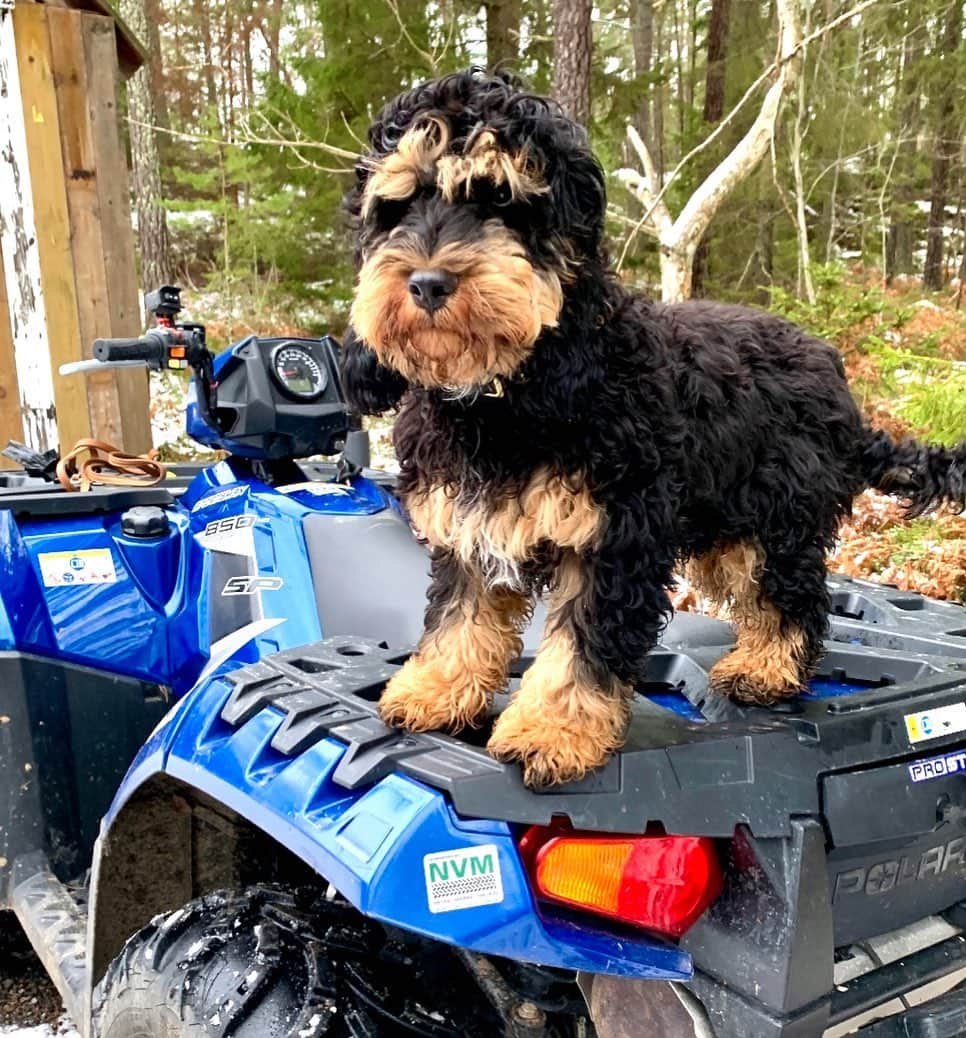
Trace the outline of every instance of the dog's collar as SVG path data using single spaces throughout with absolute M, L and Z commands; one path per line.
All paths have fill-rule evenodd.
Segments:
M 471 388 L 449 389 L 441 388 L 444 398 L 454 402 L 470 403 L 481 398 L 500 399 L 504 398 L 511 383 L 522 384 L 525 380 L 518 377 L 507 378 L 503 376 L 496 376 L 488 382 Z

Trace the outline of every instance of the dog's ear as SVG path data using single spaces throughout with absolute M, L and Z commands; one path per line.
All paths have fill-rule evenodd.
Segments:
M 340 358 L 340 374 L 343 391 L 350 409 L 361 414 L 380 414 L 397 406 L 408 387 L 406 380 L 398 373 L 382 365 L 373 350 L 350 328 L 345 335 Z
M 596 258 L 602 249 L 606 204 L 606 194 L 604 174 L 599 162 L 585 143 L 567 142 L 572 145 L 556 154 L 549 155 L 546 171 L 553 213 L 562 238 L 572 243 L 588 258 Z

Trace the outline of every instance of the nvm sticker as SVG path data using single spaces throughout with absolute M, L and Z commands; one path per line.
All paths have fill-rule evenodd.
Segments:
M 108 547 L 40 553 L 38 557 L 43 582 L 46 587 L 64 587 L 97 584 L 116 583 L 117 577 L 111 551 Z
M 966 731 L 966 703 L 961 702 L 929 711 L 905 715 L 905 723 L 909 740 L 913 744 Z
M 966 771 L 966 751 L 961 750 L 947 754 L 922 760 L 908 765 L 909 774 L 912 781 L 917 783 L 960 773 Z
M 504 897 L 498 849 L 495 845 L 482 845 L 424 855 L 424 870 L 429 909 L 434 914 L 460 909 L 501 903 Z

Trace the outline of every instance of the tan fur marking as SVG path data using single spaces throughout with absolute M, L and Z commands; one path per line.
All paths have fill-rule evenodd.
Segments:
M 402 200 L 411 196 L 423 180 L 434 181 L 436 163 L 446 151 L 449 143 L 449 129 L 445 122 L 436 118 L 428 118 L 411 127 L 401 138 L 395 150 L 377 161 L 363 191 L 362 208 L 363 217 L 367 217 L 377 199 Z
M 710 672 L 711 687 L 715 690 L 739 700 L 766 704 L 799 691 L 804 681 L 805 638 L 801 630 L 783 623 L 780 612 L 761 595 L 759 577 L 763 563 L 763 554 L 758 546 L 750 542 L 742 542 L 691 560 L 686 567 L 686 576 L 704 594 L 722 606 L 728 606 L 737 629 L 737 641 L 734 650 L 716 664 Z
M 518 498 L 502 500 L 491 506 L 484 500 L 464 501 L 457 489 L 436 484 L 409 494 L 405 502 L 414 526 L 433 546 L 449 548 L 466 563 L 480 565 L 489 576 L 503 566 L 510 570 L 530 558 L 541 543 L 549 543 L 579 551 L 592 547 L 598 537 L 604 515 L 584 485 L 575 486 L 543 469 L 536 472 Z
M 372 171 L 363 191 L 362 212 L 365 218 L 379 199 L 400 200 L 410 197 L 421 184 L 435 182 L 443 198 L 451 203 L 467 192 L 473 179 L 488 179 L 496 186 L 507 185 L 513 200 L 523 200 L 549 190 L 530 161 L 525 150 L 512 154 L 502 149 L 493 131 L 483 130 L 468 142 L 462 154 L 447 154 L 450 143 L 449 128 L 442 119 L 428 118 L 413 126 L 403 135 L 394 151 L 372 163 Z
M 447 154 L 438 160 L 436 182 L 441 194 L 446 201 L 453 202 L 462 194 L 468 194 L 472 179 L 488 179 L 496 186 L 505 185 L 509 188 L 512 200 L 524 200 L 533 195 L 545 193 L 548 189 L 532 167 L 525 151 L 512 155 L 499 147 L 496 137 L 492 131 L 484 130 L 475 139 L 468 142 L 467 148 L 462 155 Z
M 520 630 L 529 612 L 529 602 L 524 596 L 503 588 L 486 589 L 477 584 L 466 599 L 455 604 L 445 616 L 439 629 L 425 634 L 416 653 L 389 682 L 380 700 L 379 709 L 385 723 L 415 731 L 476 727 L 486 718 L 494 692 L 506 685 L 508 664 L 521 652 Z
M 527 786 L 545 786 L 576 780 L 602 764 L 622 745 L 629 714 L 629 687 L 616 682 L 606 691 L 592 681 L 576 654 L 572 633 L 559 622 L 561 609 L 583 589 L 576 558 L 570 555 L 560 567 L 545 634 L 534 662 L 525 673 L 518 691 L 497 721 L 487 748 L 496 759 L 521 761 Z
M 454 387 L 484 385 L 497 376 L 510 376 L 526 358 L 544 328 L 556 326 L 564 299 L 560 278 L 552 272 L 538 270 L 530 264 L 520 243 L 500 221 L 489 221 L 482 241 L 446 244 L 430 256 L 398 234 L 366 258 L 360 271 L 350 316 L 354 329 L 373 349 L 385 365 L 403 374 L 412 383 L 429 387 Z M 458 287 L 444 308 L 431 315 L 415 305 L 407 288 L 408 277 L 417 269 L 444 269 L 458 276 Z

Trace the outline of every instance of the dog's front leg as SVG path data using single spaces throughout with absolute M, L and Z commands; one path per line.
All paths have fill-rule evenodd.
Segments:
M 416 652 L 389 683 L 379 702 L 380 715 L 387 724 L 415 731 L 442 729 L 454 730 L 483 723 L 495 692 L 507 685 L 509 664 L 522 651 L 520 632 L 531 610 L 530 597 L 506 587 L 487 587 L 481 573 L 446 550 L 435 549 L 432 561 L 432 574 L 424 635 Z
M 524 675 L 519 689 L 495 725 L 487 750 L 497 759 L 522 762 L 526 785 L 546 786 L 579 779 L 605 762 L 623 744 L 633 686 L 647 652 L 654 647 L 670 606 L 666 591 L 673 559 L 637 549 L 624 555 L 566 553 L 557 574 L 546 629 L 534 663 Z
M 628 715 L 628 687 L 590 659 L 581 620 L 586 615 L 593 596 L 590 563 L 573 552 L 567 552 L 559 568 L 550 598 L 546 629 L 534 662 L 525 673 L 518 690 L 496 723 L 487 750 L 499 760 L 522 762 L 526 785 L 545 786 L 578 779 L 605 761 L 622 743 Z

